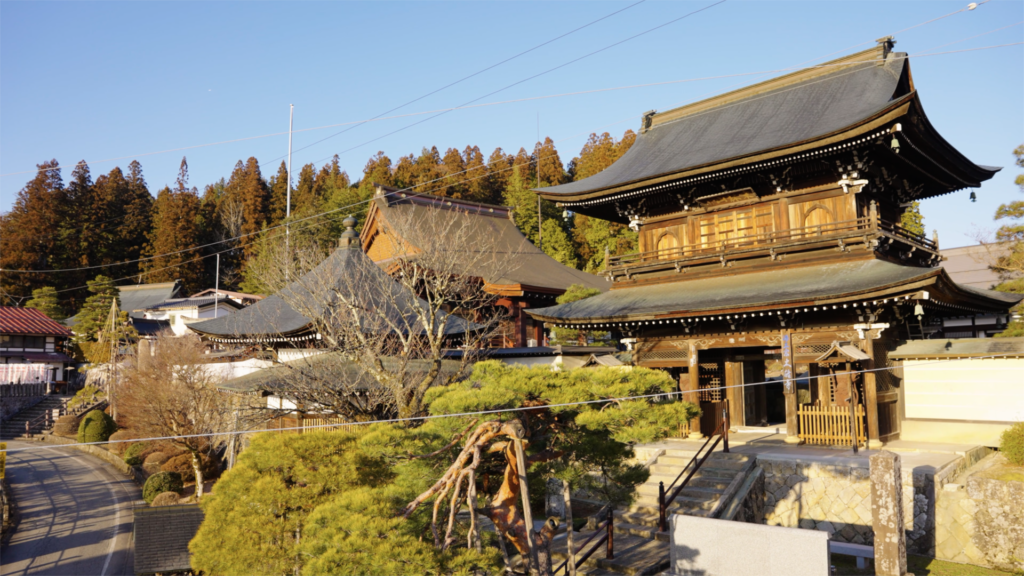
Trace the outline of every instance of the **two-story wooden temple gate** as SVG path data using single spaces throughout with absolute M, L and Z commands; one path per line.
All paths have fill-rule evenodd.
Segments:
M 677 376 L 684 399 L 699 403 L 703 414 L 689 425 L 693 433 L 710 434 L 719 424 L 722 408 L 728 399 L 731 424 L 736 425 L 786 428 L 788 434 L 811 444 L 850 444 L 850 403 L 854 404 L 853 417 L 862 444 L 868 437 L 884 441 L 898 435 L 896 378 L 887 371 L 871 372 L 876 357 L 885 365 L 885 342 L 878 340 L 856 340 L 857 332 L 789 332 L 789 345 L 792 349 L 792 392 L 787 394 L 783 369 L 784 357 L 782 333 L 735 334 L 687 339 L 671 338 L 648 340 L 637 348 L 637 363 L 642 366 L 671 369 Z M 837 337 L 855 337 L 841 344 Z M 874 329 L 876 339 L 882 329 Z
M 731 422 L 741 425 L 785 424 L 787 441 L 842 444 L 866 437 L 873 445 L 898 436 L 898 383 L 884 353 L 895 342 L 940 334 L 944 320 L 977 314 L 1003 318 L 1020 297 L 956 284 L 941 267 L 937 240 L 901 226 L 901 215 L 914 202 L 979 186 L 998 170 L 973 163 L 942 138 L 924 113 L 906 55 L 894 52 L 893 38 L 882 38 L 877 47 L 672 110 L 645 114 L 634 144 L 614 164 L 597 174 L 566 184 L 537 189 L 538 194 L 572 212 L 627 225 L 638 232 L 638 253 L 607 256 L 603 271 L 615 281 L 607 293 L 559 306 L 527 310 L 535 319 L 564 328 L 613 332 L 636 341 L 634 363 L 676 372 L 687 398 L 701 403 L 705 416 L 690 429 L 711 431 L 719 403 L 728 400 Z

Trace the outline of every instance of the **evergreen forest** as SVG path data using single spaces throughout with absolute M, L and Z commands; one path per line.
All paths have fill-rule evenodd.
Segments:
M 560 211 L 552 202 L 539 203 L 531 189 L 583 179 L 605 169 L 629 149 L 637 136 L 629 129 L 619 140 L 607 133 L 591 135 L 577 156 L 564 164 L 551 138 L 513 154 L 498 148 L 486 157 L 479 147 L 449 148 L 443 153 L 435 146 L 393 160 L 381 151 L 369 158 L 357 180 L 339 168 L 338 155 L 321 167 L 308 163 L 292 173 L 291 214 L 287 217 L 288 171 L 283 161 L 274 173 L 265 172 L 256 157 L 239 160 L 227 176 L 204 186 L 201 192 L 189 179 L 187 159 L 183 158 L 175 184 L 155 191 L 149 188 L 138 160 L 95 177 L 84 160 L 75 166 L 66 181 L 56 160 L 40 163 L 34 177 L 20 190 L 11 211 L 0 215 L 0 305 L 20 305 L 42 289 L 54 309 L 77 312 L 90 294 L 89 285 L 100 276 L 118 286 L 179 280 L 186 295 L 214 286 L 219 253 L 219 285 L 223 289 L 265 294 L 270 291 L 257 273 L 248 273 L 250 263 L 283 237 L 282 224 L 289 223 L 291 238 L 332 248 L 342 230 L 341 221 L 351 213 L 361 219 L 378 184 L 421 193 L 512 207 L 516 225 L 530 241 L 541 244 L 544 251 L 564 264 L 595 273 L 601 268 L 606 247 L 615 255 L 636 250 L 636 234 L 624 226 Z M 542 211 L 543 229 L 538 231 L 538 208 Z

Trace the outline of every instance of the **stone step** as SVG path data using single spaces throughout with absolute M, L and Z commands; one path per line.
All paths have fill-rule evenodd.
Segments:
M 622 533 L 645 538 L 653 540 L 656 539 L 664 541 L 669 541 L 669 533 L 658 531 L 658 519 L 656 516 L 652 519 L 645 516 L 645 524 L 640 524 L 630 523 L 624 519 L 620 519 L 620 514 L 626 514 L 627 512 L 616 511 L 616 515 L 615 530 L 617 534 Z
M 693 477 L 687 485 L 687 489 L 691 488 L 713 490 L 722 493 L 732 483 L 732 478 L 711 478 Z M 636 494 L 657 497 L 659 493 L 659 486 L 657 482 L 651 483 L 650 481 L 636 488 Z M 668 492 L 668 483 L 665 482 L 666 492 Z
M 710 476 L 715 477 L 734 476 L 746 466 L 746 463 L 736 462 L 724 462 L 730 466 L 725 467 L 721 466 L 721 463 L 708 461 L 694 475 L 694 477 L 701 476 L 707 477 Z M 673 479 L 678 476 L 683 467 L 670 466 L 659 464 L 654 464 L 649 469 L 652 476 L 665 476 Z
M 614 559 L 598 559 L 598 567 L 629 576 L 633 576 L 639 573 L 657 573 L 668 567 L 670 563 L 669 552 L 669 543 L 665 541 L 653 540 L 647 540 L 645 544 L 621 552 L 616 548 L 614 552 Z

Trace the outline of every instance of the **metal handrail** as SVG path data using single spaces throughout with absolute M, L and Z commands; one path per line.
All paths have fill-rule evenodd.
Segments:
M 614 509 L 609 509 L 608 515 L 608 519 L 601 523 L 584 543 L 579 546 L 579 550 L 584 550 L 598 534 L 602 534 L 600 538 L 594 542 L 592 547 L 576 562 L 577 566 L 582 565 L 599 549 L 602 544 L 606 544 L 606 559 L 614 559 Z M 577 551 L 569 551 L 567 548 L 567 559 L 551 572 L 553 576 L 563 570 L 567 570 L 568 563 L 570 552 L 574 558 Z M 568 526 L 567 529 L 571 530 L 573 526 Z
M 659 482 L 659 531 L 667 532 L 667 502 L 673 502 L 704 463 L 714 450 L 717 445 L 724 440 L 723 452 L 729 453 L 728 439 L 729 421 L 729 402 L 727 398 L 724 403 L 722 420 L 713 432 L 684 467 L 666 490 L 663 482 Z M 676 484 L 690 466 L 696 463 L 682 483 L 676 486 Z M 712 440 L 715 439 L 708 450 L 700 455 Z M 666 499 L 666 492 L 670 494 Z

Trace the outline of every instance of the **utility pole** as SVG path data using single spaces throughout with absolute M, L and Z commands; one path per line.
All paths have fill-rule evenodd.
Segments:
M 215 311 L 214 318 L 218 317 L 219 291 L 219 269 L 220 253 L 216 253 L 216 263 L 215 286 Z
M 540 195 L 538 193 L 538 248 L 542 249 L 542 217 L 541 208 L 542 208 Z M 539 167 L 540 169 L 540 147 L 537 147 L 538 152 L 535 169 L 537 183 L 537 187 L 540 188 Z M 538 146 L 540 146 L 540 130 L 539 111 L 537 114 L 537 138 Z
M 288 150 L 287 173 L 286 215 L 286 267 L 285 272 L 287 281 L 289 279 L 290 265 L 290 222 L 288 222 L 290 215 L 291 194 L 292 138 L 293 127 L 294 105 L 290 103 L 289 137 Z

